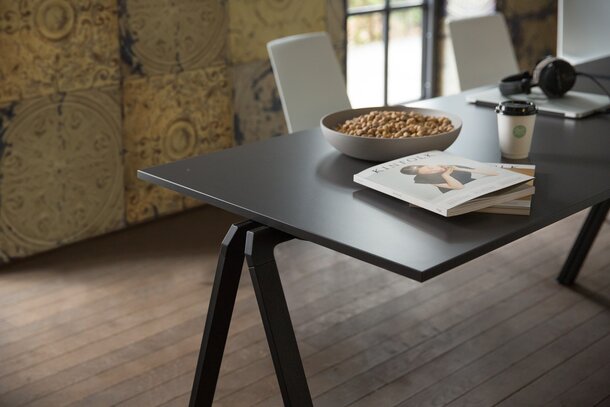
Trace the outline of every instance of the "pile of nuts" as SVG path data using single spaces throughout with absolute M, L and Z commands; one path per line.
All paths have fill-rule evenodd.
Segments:
M 416 112 L 392 111 L 372 111 L 368 113 L 354 118 L 336 127 L 336 131 L 355 136 L 382 138 L 397 138 L 420 137 L 445 133 L 455 129 L 447 117 L 426 116 Z

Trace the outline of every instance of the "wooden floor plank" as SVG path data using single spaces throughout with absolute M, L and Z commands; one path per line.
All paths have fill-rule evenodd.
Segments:
M 595 407 L 610 407 L 610 395 L 606 397 L 606 398 L 595 404 Z
M 318 372 L 322 368 L 327 368 L 365 349 L 376 342 L 381 342 L 404 327 L 409 325 L 408 318 L 395 318 L 391 320 L 384 320 L 380 322 L 383 326 L 377 325 L 373 322 L 373 326 L 366 327 L 357 335 L 348 337 L 329 346 L 314 355 L 303 354 L 306 371 L 310 374 Z M 265 386 L 275 386 L 275 379 L 272 375 L 272 370 L 263 371 L 252 373 L 253 365 L 230 376 L 230 380 L 235 382 L 234 386 L 240 383 L 256 380 L 258 374 L 264 373 L 271 376 L 265 377 Z M 241 394 L 234 394 L 230 397 L 222 401 L 227 405 L 237 405 L 241 402 L 255 400 L 254 392 L 264 394 L 266 390 L 257 382 L 254 388 L 246 387 L 241 390 Z M 410 307 L 415 316 L 411 323 L 417 322 L 419 314 L 416 312 L 415 308 L 424 313 L 440 312 L 441 308 L 435 308 L 423 301 L 421 305 Z M 439 299 L 450 297 L 449 292 Z M 425 327 L 423 331 L 430 331 L 429 327 Z M 331 332 L 333 328 L 329 327 L 327 331 Z M 473 286 L 463 285 L 468 287 L 473 290 Z M 459 290 L 455 295 L 459 297 Z M 439 300 L 436 304 L 443 304 Z M 222 397 L 224 392 L 218 394 Z M 410 308 L 405 304 L 405 309 Z M 390 350 L 391 346 L 385 349 Z
M 169 393 L 177 389 L 171 383 L 182 383 L 177 394 L 185 394 L 190 391 L 192 383 L 192 374 L 179 373 L 185 370 L 194 371 L 196 364 L 196 352 L 192 352 L 145 373 L 132 377 L 106 389 L 90 395 L 70 405 L 72 407 L 94 407 L 115 406 L 126 401 L 135 406 L 134 402 L 141 402 L 140 406 L 154 406 L 164 401 L 169 401 Z M 165 399 L 160 400 L 155 396 L 160 392 L 166 394 Z M 176 397 L 172 394 L 171 398 Z
M 509 366 L 528 356 L 546 344 L 556 339 L 576 323 L 587 317 L 592 313 L 600 311 L 590 307 L 588 302 L 581 301 L 572 293 L 563 291 L 555 295 L 505 324 L 483 334 L 461 347 L 456 349 L 415 372 L 396 381 L 379 392 L 377 398 L 383 394 L 387 400 L 394 400 L 394 404 L 402 399 L 408 398 L 400 406 L 418 406 L 445 405 Z M 562 324 L 559 329 L 553 329 L 552 324 Z
M 189 394 L 185 393 L 181 394 L 183 395 L 178 396 L 171 400 L 165 403 L 160 404 L 160 407 L 183 407 L 188 406 L 189 402 Z M 190 388 L 189 391 L 190 393 Z
M 515 273 L 507 273 L 507 269 L 498 268 L 471 283 L 463 284 L 462 289 L 454 287 L 443 294 L 432 295 L 428 303 L 420 301 L 418 305 L 399 310 L 393 318 L 354 337 L 353 341 L 340 341 L 312 358 L 306 356 L 304 363 L 306 370 L 310 376 L 310 385 L 314 395 L 339 383 L 362 371 L 355 366 L 366 369 L 374 365 L 374 362 L 390 359 L 411 343 L 417 344 L 416 338 L 422 340 L 438 332 L 446 324 L 456 323 L 461 320 L 457 316 L 465 317 L 469 315 L 466 310 L 471 304 L 465 304 L 461 307 L 455 307 L 456 303 L 471 295 L 485 293 L 486 298 L 479 302 L 480 309 L 488 308 L 491 297 L 497 300 L 503 299 L 502 295 L 512 291 L 503 286 L 495 292 L 485 285 L 488 280 L 492 285 L 509 279 Z M 246 387 L 238 394 L 224 400 L 227 405 L 238 405 L 255 400 L 254 394 L 266 392 L 259 382 L 257 391 L 251 386 Z M 407 329 L 409 334 L 408 339 L 403 337 L 392 338 L 392 336 Z M 271 376 L 265 379 L 266 386 L 274 386 L 275 377 Z M 514 291 L 519 291 L 531 283 L 530 279 L 524 281 Z M 265 400 L 261 405 L 275 405 L 276 400 Z M 416 323 L 425 321 L 418 326 L 410 327 L 409 319 Z M 476 307 L 472 305 L 470 312 L 476 312 Z M 348 360 L 341 365 L 334 365 L 346 359 Z M 435 312 L 439 315 L 436 319 L 432 318 Z M 321 369 L 328 370 L 318 375 Z M 447 308 L 452 310 L 447 313 Z M 494 277 L 494 273 L 499 275 Z
M 422 285 L 310 243 L 294 240 L 278 246 L 276 256 L 315 405 L 437 405 L 462 398 L 469 403 L 537 403 L 553 396 L 555 404 L 586 406 L 604 402 L 608 397 L 607 383 L 610 349 L 606 299 L 609 276 L 603 273 L 610 241 L 610 229 L 605 225 L 580 277 L 581 287 L 573 291 L 557 285 L 553 279 L 586 214 L 580 213 L 473 261 Z M 213 208 L 205 208 L 48 253 L 0 269 L 0 406 L 187 406 L 220 241 L 230 223 L 239 219 Z M 281 406 L 281 400 L 249 277 L 244 269 L 215 404 L 219 406 Z M 456 381 L 460 374 L 474 379 L 466 382 Z M 536 334 L 537 340 L 527 341 L 527 332 Z M 566 387 L 559 395 L 554 384 Z M 192 228 L 196 222 L 206 227 Z
M 146 272 L 141 276 L 132 280 L 125 280 L 121 288 L 109 294 L 108 298 L 102 298 L 84 303 L 80 306 L 62 310 L 55 315 L 19 327 L 19 329 L 14 329 L 0 334 L 0 346 L 42 334 L 47 335 L 50 330 L 57 330 L 59 326 L 74 324 L 88 317 L 103 316 L 105 312 L 115 312 L 121 308 L 131 310 L 133 305 L 136 309 L 139 303 L 130 301 L 142 299 L 146 302 L 151 300 L 148 296 L 158 295 L 159 291 L 182 284 L 190 286 L 200 284 L 208 286 L 212 283 L 202 281 L 201 273 L 192 273 L 188 272 L 188 267 L 184 267 L 187 271 L 166 279 L 166 285 L 159 285 L 154 282 L 159 279 L 154 273 Z
M 413 284 L 403 281 L 396 276 L 388 273 L 373 273 L 370 267 L 349 261 L 338 262 L 338 276 L 343 275 L 348 283 L 340 285 L 335 284 L 338 280 L 327 281 L 328 270 L 320 270 L 316 275 L 316 280 L 321 280 L 318 285 L 307 287 L 299 283 L 295 283 L 296 290 L 287 289 L 286 295 L 290 300 L 289 308 L 291 312 L 291 317 L 295 326 L 308 322 L 334 309 L 356 300 L 366 289 L 377 290 L 396 283 L 405 284 Z M 228 344 L 226 350 L 227 356 L 236 351 L 246 352 L 248 347 L 258 342 L 265 342 L 264 334 L 260 329 L 260 319 L 257 308 L 253 307 L 247 316 L 235 318 L 234 325 L 244 329 L 239 329 Z
M 187 367 L 186 369 L 185 367 L 185 371 L 186 371 L 190 374 L 192 374 L 192 369 Z M 116 369 L 121 369 L 121 366 L 117 366 Z M 259 327 L 260 327 L 260 320 L 259 322 Z M 261 329 L 262 329 L 262 327 L 260 328 Z M 195 350 L 194 348 L 193 350 Z
M 44 330 L 32 332 L 30 329 L 16 330 L 12 333 L 27 332 L 28 336 L 5 334 L 12 340 L 6 339 L 6 344 L 0 345 L 0 363 L 10 364 L 10 360 L 14 359 L 24 353 L 41 352 L 44 347 L 54 346 L 60 349 L 68 349 L 61 341 L 70 340 L 74 337 L 93 331 L 98 338 L 103 328 L 102 323 L 112 324 L 115 330 L 119 328 L 115 326 L 118 321 L 127 317 L 133 318 L 136 313 L 148 314 L 148 310 L 172 299 L 162 294 L 187 294 L 194 291 L 199 291 L 203 295 L 210 290 L 209 284 L 205 290 L 197 286 L 197 280 L 193 278 L 176 285 L 159 286 L 151 284 L 154 290 L 146 290 L 138 289 L 128 293 L 117 292 L 116 301 L 102 301 L 88 305 L 89 311 L 81 310 L 82 315 L 78 315 L 78 310 L 66 311 L 72 318 L 58 322 Z M 9 368 L 4 368 L 3 373 L 8 372 Z M 92 313 L 91 309 L 98 311 Z M 144 284 L 147 279 L 142 279 Z M 22 364 L 22 368 L 27 366 Z
M 197 352 L 200 342 L 200 335 L 196 334 L 187 337 L 177 342 L 146 354 L 141 357 L 126 363 L 123 363 L 116 367 L 110 368 L 98 374 L 37 399 L 28 405 L 33 406 L 63 406 L 78 402 L 93 394 L 97 394 L 115 385 L 126 382 L 145 373 L 147 377 L 151 377 L 151 372 L 161 366 L 165 366 L 171 362 L 181 361 L 190 368 L 194 368 L 193 361 L 193 354 Z M 88 400 L 84 403 L 91 405 L 95 404 L 92 400 Z M 100 386 L 102 382 L 105 387 Z
M 246 396 L 248 400 L 255 399 L 252 397 L 253 393 L 253 389 L 247 386 L 242 393 Z M 265 384 L 271 388 L 275 385 L 275 377 L 269 377 L 265 379 Z M 237 401 L 234 399 L 229 399 L 228 405 Z M 341 348 L 344 349 L 349 349 L 348 345 Z M 308 363 L 307 358 L 305 361 L 306 369 Z M 322 335 L 326 336 L 327 334 L 324 330 Z M 531 242 L 525 242 L 529 245 L 529 249 L 531 249 L 531 245 L 528 244 Z M 332 359 L 332 354 L 331 357 L 326 359 Z M 557 240 L 555 238 L 554 242 Z M 261 391 L 264 393 L 264 390 Z M 222 382 L 221 384 L 222 388 Z M 337 352 L 340 353 L 342 352 Z
M 565 390 L 562 394 L 546 403 L 545 406 L 549 407 L 554 406 L 577 407 L 582 406 L 598 406 L 607 402 L 610 397 L 610 363 L 604 366 L 585 379 L 571 387 Z
M 186 370 L 191 374 L 192 374 L 192 369 L 189 368 L 189 369 Z M 243 294 L 243 291 L 241 291 L 239 295 Z M 259 319 L 259 326 L 260 324 L 260 317 Z M 295 280 L 298 281 L 300 281 L 300 279 Z M 120 367 L 116 367 L 119 369 L 120 369 Z M 235 324 L 231 325 L 234 326 L 235 326 Z M 195 350 L 194 348 L 193 351 Z M 202 297 L 204 297 L 203 295 Z M 238 304 L 239 306 L 239 303 Z M 239 310 L 239 307 L 238 308 Z
M 371 276 L 358 284 L 341 288 L 323 298 L 306 303 L 290 314 L 294 325 L 298 325 L 319 318 L 323 318 L 333 310 L 354 302 L 360 298 L 367 296 L 367 292 L 380 290 L 389 285 L 393 284 L 393 281 L 375 276 Z M 221 374 L 225 375 L 251 365 L 267 357 L 267 344 L 264 335 L 264 331 L 261 327 L 259 318 L 258 324 L 250 328 L 246 334 L 238 334 L 232 337 L 227 348 L 226 358 L 223 362 Z M 242 346 L 238 347 L 241 342 Z
M 195 318 L 200 319 L 201 304 L 196 303 L 185 307 L 173 309 L 157 319 L 132 328 L 120 334 L 95 343 L 95 346 L 85 346 L 56 358 L 48 360 L 34 366 L 0 378 L 0 401 L 11 405 L 25 398 L 29 401 L 52 390 L 63 387 L 66 382 L 70 383 L 74 379 L 69 369 L 90 360 L 102 357 L 115 350 L 124 348 L 131 344 Z M 27 396 L 23 395 L 22 387 L 29 385 L 30 389 Z M 54 370 L 58 373 L 50 374 Z
M 400 373 L 401 369 L 407 370 L 416 364 L 408 354 L 416 356 L 420 359 L 420 363 L 424 363 L 426 358 L 422 359 L 423 355 L 427 357 L 435 357 L 429 352 L 421 353 L 421 349 L 430 349 L 434 352 L 442 352 L 443 337 L 451 340 L 443 346 L 451 346 L 451 342 L 459 339 L 461 333 L 466 338 L 470 335 L 474 335 L 477 329 L 483 329 L 482 321 L 485 321 L 485 317 L 481 315 L 481 322 L 474 323 L 474 331 L 471 327 L 460 330 L 459 325 L 455 327 L 447 327 L 454 330 L 443 332 L 444 336 L 437 338 L 431 343 L 424 343 L 413 349 L 407 349 L 408 353 L 395 355 L 385 363 L 375 367 L 371 370 L 344 383 L 338 388 L 326 393 L 318 399 L 318 403 L 331 405 L 335 403 L 348 403 L 356 400 L 367 392 L 375 390 L 378 386 L 382 385 L 394 379 L 396 374 Z M 504 286 L 500 293 L 496 293 L 492 298 L 502 300 L 502 293 L 519 292 L 523 290 L 527 293 L 531 293 L 532 301 L 537 301 L 544 297 L 537 297 L 545 293 L 545 289 L 531 289 L 531 285 L 536 281 L 527 279 L 533 277 L 526 273 L 524 279 L 516 279 L 510 284 L 517 284 L 514 291 Z M 519 308 L 528 302 L 516 299 L 513 303 Z M 371 375 L 375 380 L 367 380 Z M 488 323 L 493 323 L 494 319 L 490 319 Z M 449 335 L 450 332 L 457 333 Z
M 496 404 L 536 379 L 549 370 L 558 365 L 575 353 L 580 351 L 584 348 L 591 345 L 610 332 L 610 310 L 600 313 L 537 352 L 530 357 L 512 366 L 498 375 L 491 378 L 478 387 L 452 402 L 448 406 L 487 406 Z
M 153 391 L 141 393 L 134 397 L 124 401 L 115 406 L 119 407 L 159 406 L 158 405 L 174 398 L 176 394 L 181 394 L 190 389 L 190 384 L 181 377 L 178 377 L 165 383 L 163 387 L 157 387 L 152 390 Z
M 557 367 L 512 395 L 498 405 L 502 407 L 508 407 L 516 405 L 537 405 L 542 406 L 549 400 L 555 399 L 560 396 L 568 389 L 579 383 L 606 365 L 610 363 L 610 354 L 607 349 L 610 349 L 610 335 L 606 335 L 605 337 L 585 349 Z M 608 376 L 609 392 L 610 396 L 610 376 Z
M 578 319 L 573 316 L 585 317 L 586 313 L 578 307 L 576 311 L 570 307 L 577 308 L 576 304 L 581 303 L 581 308 L 599 310 L 573 292 L 549 285 L 554 294 L 542 302 L 485 332 L 436 359 L 385 386 L 354 405 L 365 405 L 381 398 L 392 406 L 412 396 L 403 405 L 421 406 L 426 405 L 442 405 L 448 403 L 481 381 L 501 370 L 503 365 L 518 359 L 531 348 L 536 349 L 538 340 L 544 343 L 556 337 L 557 333 L 549 330 L 547 324 L 555 318 L 567 318 L 571 324 Z M 590 283 L 602 287 L 610 285 L 610 276 L 600 270 L 596 275 L 596 279 L 587 276 Z M 561 328 L 566 329 L 569 324 L 563 324 Z M 535 333 L 528 333 L 532 328 Z M 529 340 L 532 335 L 536 340 Z M 562 311 L 570 316 L 565 317 Z

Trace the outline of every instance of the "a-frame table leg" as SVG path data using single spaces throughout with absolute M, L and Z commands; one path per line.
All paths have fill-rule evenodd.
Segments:
M 567 286 L 572 285 L 577 277 L 589 251 L 593 243 L 603 224 L 610 209 L 610 200 L 607 200 L 593 206 L 590 210 L 588 215 L 571 250 L 557 279 L 559 283 Z
M 247 232 L 246 249 L 246 257 L 254 287 L 279 385 L 285 407 L 312 407 L 312 401 L 284 294 L 273 252 L 276 245 L 293 238 L 292 236 L 265 226 Z
M 232 225 L 223 240 L 219 257 L 204 330 L 190 401 L 190 407 L 208 407 L 212 405 L 229 328 L 244 260 L 244 250 L 247 230 L 261 226 L 251 221 L 247 221 Z

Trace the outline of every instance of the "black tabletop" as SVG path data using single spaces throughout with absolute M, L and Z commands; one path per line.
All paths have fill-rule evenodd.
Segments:
M 423 281 L 585 208 L 610 198 L 610 114 L 601 114 L 581 120 L 575 120 L 549 116 L 538 116 L 529 162 L 536 165 L 536 191 L 530 216 L 500 215 L 473 213 L 453 218 L 445 218 L 353 183 L 352 175 L 374 164 L 350 158 L 337 152 L 324 140 L 318 128 L 139 171 L 139 177 L 291 234 L 299 238 L 311 241 L 417 280 Z M 493 109 L 466 104 L 463 94 L 418 102 L 413 105 L 449 111 L 462 117 L 463 128 L 457 140 L 447 151 L 484 162 L 496 162 L 500 160 L 495 114 Z M 581 66 L 581 70 L 594 73 L 607 73 L 610 69 L 610 58 Z M 584 90 L 598 91 L 580 78 L 578 87 Z

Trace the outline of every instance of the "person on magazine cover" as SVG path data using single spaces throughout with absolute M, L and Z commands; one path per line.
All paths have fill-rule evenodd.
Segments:
M 494 176 L 498 175 L 497 173 L 485 168 L 479 169 L 455 165 L 412 165 L 401 168 L 401 174 L 414 175 L 413 182 L 417 184 L 430 184 L 437 187 L 440 192 L 444 193 L 453 190 L 463 189 L 464 185 L 474 180 L 472 174 L 478 174 L 486 176 Z

